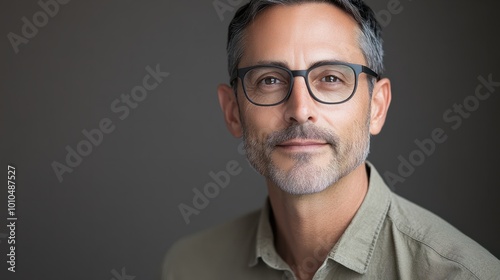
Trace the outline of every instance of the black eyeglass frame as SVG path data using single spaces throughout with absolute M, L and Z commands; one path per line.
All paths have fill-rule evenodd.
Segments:
M 275 106 L 280 104 L 286 101 L 290 96 L 293 89 L 294 83 L 294 78 L 300 76 L 304 78 L 307 88 L 311 97 L 318 102 L 324 104 L 340 104 L 346 102 L 352 98 L 357 89 L 359 77 L 359 74 L 365 73 L 379 80 L 380 76 L 376 72 L 364 65 L 342 62 L 324 62 L 313 66 L 306 70 L 291 70 L 285 67 L 269 64 L 256 65 L 237 69 L 237 78 L 234 78 L 231 82 L 232 85 L 236 79 L 240 78 L 245 96 L 249 102 L 255 105 L 260 106 Z M 314 95 L 309 85 L 308 76 L 311 71 L 317 68 L 326 65 L 341 65 L 346 66 L 350 68 L 354 71 L 355 75 L 355 83 L 353 91 L 345 100 L 337 102 L 326 102 L 319 99 Z M 263 67 L 272 67 L 280 69 L 287 72 L 291 78 L 291 84 L 288 92 L 282 100 L 278 102 L 271 104 L 260 104 L 255 102 L 251 100 L 246 92 L 244 81 L 244 77 L 250 70 Z M 236 96 L 236 89 L 235 94 Z

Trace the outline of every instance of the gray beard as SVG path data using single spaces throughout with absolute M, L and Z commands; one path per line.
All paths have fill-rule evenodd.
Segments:
M 356 139 L 347 139 L 341 143 L 339 137 L 331 131 L 316 127 L 310 124 L 298 125 L 293 125 L 281 131 L 274 132 L 267 136 L 264 141 L 260 141 L 251 135 L 248 127 L 244 124 L 244 134 L 243 138 L 248 161 L 259 173 L 271 181 L 283 191 L 290 194 L 297 195 L 302 195 L 318 193 L 324 190 L 337 182 L 342 178 L 350 173 L 365 161 L 369 153 L 370 144 L 369 123 L 369 117 L 364 124 L 357 122 L 353 130 L 361 132 L 353 136 Z M 287 171 L 279 168 L 272 160 L 271 155 L 277 144 L 294 138 L 301 139 L 321 139 L 330 144 L 331 158 L 330 162 L 325 166 L 320 166 L 313 163 L 313 155 L 306 153 L 299 153 L 295 154 L 291 157 L 295 162 L 292 168 Z

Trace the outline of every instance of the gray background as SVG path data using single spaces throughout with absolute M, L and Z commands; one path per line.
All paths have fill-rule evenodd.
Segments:
M 57 14 L 15 53 L 7 37 L 9 31 L 21 35 L 22 16 L 32 19 L 33 14 L 41 9 L 37 1 L 1 1 L 1 115 L 0 119 L 2 180 L 7 181 L 7 163 L 17 167 L 17 273 L 8 273 L 6 261 L 7 247 L 6 238 L 0 239 L 0 279 L 114 279 L 113 269 L 119 272 L 123 268 L 136 279 L 157 279 L 160 274 L 160 264 L 164 254 L 175 240 L 182 236 L 228 220 L 261 206 L 266 194 L 263 181 L 249 166 L 237 149 L 239 142 L 226 131 L 216 96 L 216 84 L 227 81 L 225 47 L 227 26 L 235 11 L 225 12 L 221 20 L 210 1 L 73 1 L 61 6 Z M 499 1 L 446 1 L 400 0 L 403 10 L 394 15 L 384 30 L 387 75 L 393 81 L 393 100 L 386 125 L 381 135 L 373 138 L 370 159 L 382 174 L 387 171 L 397 173 L 399 154 L 406 158 L 416 147 L 413 140 L 428 138 L 434 128 L 443 127 L 449 138 L 404 182 L 393 187 L 397 193 L 433 211 L 500 257 L 500 210 L 497 174 L 499 167 L 499 88 L 455 131 L 443 119 L 443 113 L 475 92 L 479 76 L 493 75 L 493 80 L 500 81 L 500 62 L 497 12 L 500 8 Z M 231 178 L 230 184 L 186 225 L 178 209 L 180 203 L 192 204 L 193 188 L 201 189 L 210 181 L 209 172 L 223 170 L 230 160 L 236 160 L 244 171 Z M 67 144 L 74 148 L 84 137 L 80 131 L 97 128 L 100 120 L 108 117 L 116 127 L 71 173 L 65 173 L 60 184 L 51 166 L 53 160 L 64 164 Z M 141 84 L 148 65 L 154 68 L 156 64 L 170 75 L 122 121 L 109 105 L 122 94 Z M 3 183 L 0 192 L 0 233 L 6 233 L 7 184 Z M 369 0 L 370 4 L 376 12 L 387 8 L 388 0 Z

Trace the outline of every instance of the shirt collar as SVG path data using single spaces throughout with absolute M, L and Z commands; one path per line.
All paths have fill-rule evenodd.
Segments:
M 367 171 L 369 176 L 369 184 L 367 193 L 364 200 L 350 224 L 340 239 L 328 255 L 328 258 L 333 260 L 348 268 L 361 274 L 366 273 L 378 237 L 383 223 L 390 205 L 390 192 L 379 174 L 371 163 L 366 162 Z M 267 199 L 260 215 L 255 242 L 255 250 L 251 250 L 249 261 L 249 266 L 255 266 L 260 258 L 270 266 L 276 269 L 285 270 L 289 267 L 281 258 L 276 251 L 274 244 L 274 236 L 270 221 L 271 213 L 271 206 L 269 200 Z
M 255 250 L 251 250 L 251 253 L 249 261 L 249 266 L 252 267 L 257 264 L 260 257 L 266 264 L 275 269 L 281 270 L 285 270 L 289 267 L 282 259 L 276 251 L 274 244 L 274 236 L 271 224 L 271 219 L 272 211 L 269 199 L 266 199 L 265 204 L 261 211 L 256 235 L 255 244 Z
M 362 274 L 366 273 L 371 259 L 374 248 L 390 205 L 390 192 L 380 175 L 371 163 L 366 162 L 367 170 L 369 174 L 369 183 L 368 190 L 363 202 L 357 212 L 350 224 L 329 254 L 328 257 L 350 269 Z

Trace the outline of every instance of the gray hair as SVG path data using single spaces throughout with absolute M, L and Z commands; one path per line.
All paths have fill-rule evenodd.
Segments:
M 360 47 L 369 67 L 381 76 L 383 69 L 383 53 L 381 33 L 381 28 L 372 10 L 361 0 L 251 0 L 249 3 L 241 7 L 237 12 L 229 25 L 228 32 L 227 50 L 228 60 L 228 68 L 231 84 L 237 77 L 237 67 L 243 55 L 244 50 L 243 41 L 245 38 L 245 29 L 261 11 L 268 7 L 276 5 L 290 5 L 308 2 L 319 2 L 330 3 L 341 9 L 353 17 L 359 25 L 361 31 L 358 38 Z M 369 79 L 370 91 L 371 92 L 373 79 Z M 233 86 L 236 88 L 236 82 Z

